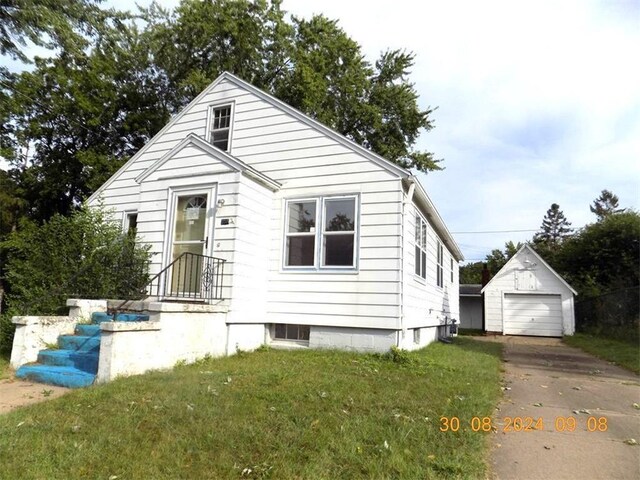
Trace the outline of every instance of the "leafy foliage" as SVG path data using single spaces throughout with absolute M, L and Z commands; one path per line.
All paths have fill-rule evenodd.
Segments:
M 599 197 L 595 199 L 593 203 L 590 207 L 590 211 L 596 215 L 599 222 L 610 215 L 623 212 L 624 209 L 618 209 L 619 198 L 609 190 L 603 189 Z
M 640 285 L 640 273 L 638 269 L 640 262 L 640 215 L 634 210 L 605 216 L 601 221 L 586 226 L 576 235 L 565 242 L 555 259 L 555 267 L 566 276 L 569 282 L 584 296 L 594 296 L 617 289 Z
M 68 51 L 77 52 L 81 51 L 89 45 L 85 36 L 100 28 L 101 24 L 110 16 L 115 15 L 112 10 L 102 11 L 98 5 L 104 0 L 57 0 L 53 2 L 49 0 L 3 0 L 0 4 L 0 53 L 24 61 L 28 60 L 21 50 L 29 41 L 36 45 L 52 49 L 60 47 Z
M 149 257 L 148 248 L 136 244 L 134 236 L 122 234 L 119 225 L 109 220 L 107 212 L 102 209 L 84 208 L 67 217 L 56 215 L 42 225 L 23 219 L 20 229 L 11 233 L 0 246 L 7 258 L 5 277 L 10 286 L 7 301 L 10 314 L 57 314 L 69 296 L 76 296 L 87 298 L 111 298 L 137 296 L 148 281 L 147 269 Z
M 460 267 L 459 272 L 459 278 L 460 284 L 480 284 L 482 280 L 482 273 L 484 262 L 479 261 L 477 262 L 469 263 Z

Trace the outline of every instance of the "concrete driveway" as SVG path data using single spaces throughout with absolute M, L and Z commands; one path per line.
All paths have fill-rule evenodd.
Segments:
M 640 379 L 637 375 L 561 343 L 560 339 L 496 336 L 482 339 L 505 342 L 505 395 L 495 415 L 497 431 L 492 437 L 492 466 L 494 479 L 640 479 L 640 409 Z M 513 421 L 517 417 L 522 418 L 523 422 Z M 534 429 L 536 421 L 541 429 Z M 635 440 L 639 445 L 630 445 Z

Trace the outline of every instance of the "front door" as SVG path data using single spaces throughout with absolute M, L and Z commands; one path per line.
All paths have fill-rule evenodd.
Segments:
M 170 297 L 193 298 L 202 297 L 202 272 L 209 250 L 211 228 L 214 209 L 211 204 L 214 197 L 214 189 L 203 189 L 199 190 L 185 190 L 173 192 L 173 224 L 171 232 L 171 256 L 168 260 L 174 264 L 168 273 L 170 276 L 169 281 L 170 291 L 164 294 Z

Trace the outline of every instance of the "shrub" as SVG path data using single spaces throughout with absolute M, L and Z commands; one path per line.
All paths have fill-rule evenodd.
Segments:
M 59 314 L 65 312 L 65 300 L 70 297 L 91 298 L 139 298 L 148 281 L 149 247 L 136 244 L 134 235 L 122 233 L 120 224 L 111 220 L 109 212 L 102 208 L 84 207 L 69 216 L 56 215 L 42 225 L 23 219 L 19 229 L 12 233 L 0 245 L 6 264 L 4 268 L 4 282 L 7 287 L 7 316 L 18 315 Z M 6 343 L 5 326 L 0 331 L 0 342 Z

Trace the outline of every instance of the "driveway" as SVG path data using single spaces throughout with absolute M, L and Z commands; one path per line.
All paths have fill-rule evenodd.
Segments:
M 634 440 L 640 444 L 640 378 L 633 373 L 605 362 L 579 350 L 565 345 L 558 339 L 526 337 L 496 336 L 482 339 L 505 342 L 504 397 L 495 416 L 497 432 L 492 438 L 492 468 L 496 479 L 640 479 L 640 445 L 628 445 Z M 523 425 L 510 419 L 523 418 Z

